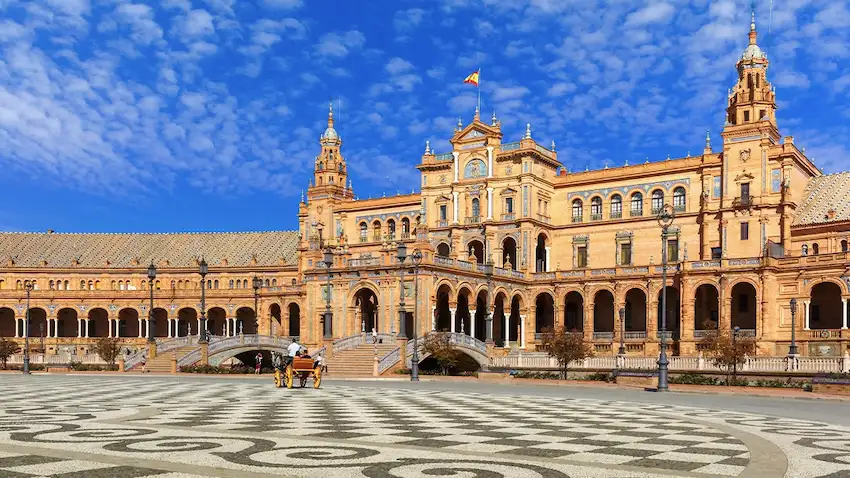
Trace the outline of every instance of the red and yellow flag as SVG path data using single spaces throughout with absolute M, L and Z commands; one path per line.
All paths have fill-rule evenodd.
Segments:
M 479 76 L 480 70 L 477 70 L 469 75 L 465 78 L 464 83 L 467 83 L 472 84 L 477 87 L 479 86 Z

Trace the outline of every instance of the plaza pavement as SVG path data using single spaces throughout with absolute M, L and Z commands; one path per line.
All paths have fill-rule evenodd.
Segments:
M 101 477 L 195 477 L 336 476 L 403 477 L 446 475 L 498 477 L 650 477 L 662 476 L 743 477 L 850 477 L 850 407 L 847 402 L 719 395 L 665 394 L 601 387 L 510 386 L 460 381 L 326 381 L 321 389 L 275 389 L 270 380 L 191 376 L 49 374 L 25 376 L 4 374 L 0 376 L 0 477 L 96 478 Z

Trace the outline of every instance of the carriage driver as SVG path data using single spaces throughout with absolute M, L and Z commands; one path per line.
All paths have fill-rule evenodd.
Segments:
M 283 366 L 285 367 L 292 362 L 295 357 L 297 357 L 303 346 L 295 341 L 294 341 L 287 347 L 287 356 L 285 358 Z

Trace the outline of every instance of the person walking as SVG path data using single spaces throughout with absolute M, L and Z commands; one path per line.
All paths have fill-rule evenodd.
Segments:
M 261 372 L 262 361 L 263 357 L 261 352 L 258 352 L 255 358 L 255 374 L 260 374 Z
M 373 344 L 377 344 L 377 333 L 375 328 L 373 326 L 372 330 L 372 334 Z

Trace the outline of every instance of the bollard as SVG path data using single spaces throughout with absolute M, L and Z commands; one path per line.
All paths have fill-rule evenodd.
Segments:
M 119 372 L 125 372 L 125 362 L 124 358 L 119 358 L 117 362 L 117 367 Z
M 171 363 L 171 373 L 176 375 L 177 371 L 177 359 L 176 354 L 172 354 Z

